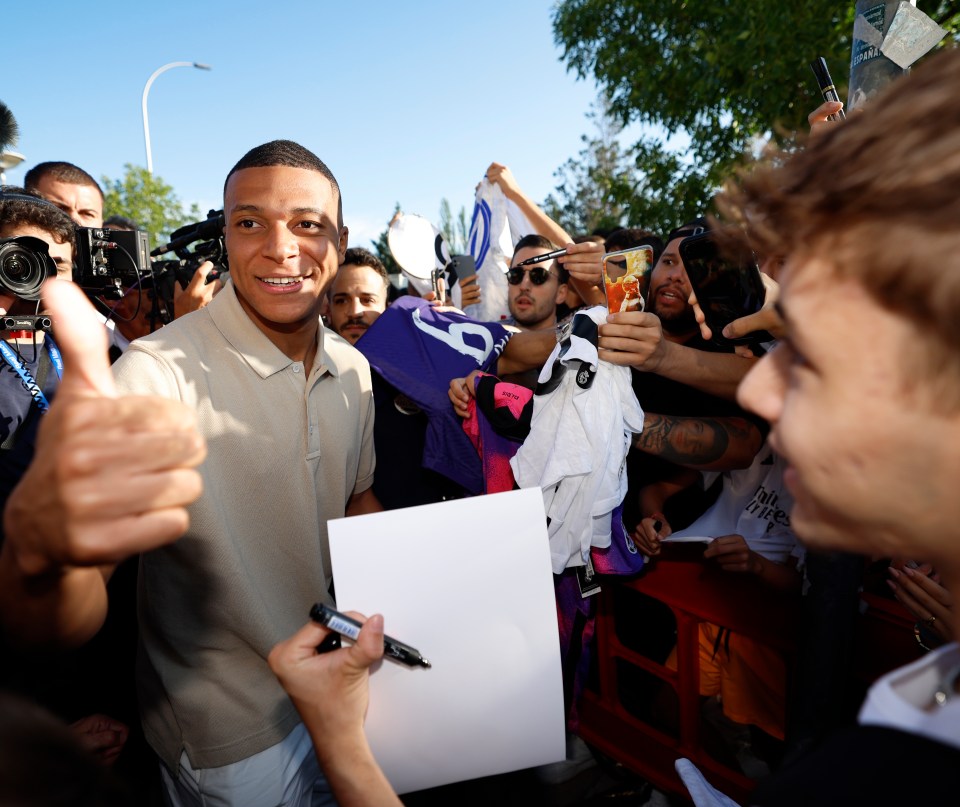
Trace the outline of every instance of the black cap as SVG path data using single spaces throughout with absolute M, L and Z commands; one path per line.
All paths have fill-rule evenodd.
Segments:
M 706 218 L 699 217 L 673 230 L 668 236 L 666 240 L 668 244 L 672 241 L 678 238 L 684 238 L 710 231 L 710 225 Z

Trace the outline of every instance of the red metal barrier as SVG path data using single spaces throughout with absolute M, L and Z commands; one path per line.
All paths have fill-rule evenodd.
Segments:
M 743 804 L 755 784 L 741 773 L 715 760 L 704 748 L 700 737 L 701 717 L 699 689 L 699 624 L 709 621 L 783 651 L 790 657 L 794 656 L 799 617 L 799 597 L 771 591 L 756 579 L 727 573 L 704 563 L 697 552 L 679 546 L 667 548 L 650 570 L 630 581 L 605 580 L 599 598 L 595 636 L 600 690 L 586 689 L 579 704 L 580 734 L 584 740 L 664 790 L 687 795 L 673 767 L 677 757 L 689 757 L 716 787 Z M 617 636 L 616 619 L 627 616 L 614 614 L 614 589 L 621 585 L 658 600 L 669 608 L 677 622 L 677 671 L 673 671 L 626 646 Z M 855 675 L 868 681 L 915 656 L 908 614 L 896 603 L 868 597 L 869 606 L 858 628 Z M 675 689 L 679 703 L 679 736 L 672 736 L 628 711 L 619 698 L 617 660 L 646 671 Z

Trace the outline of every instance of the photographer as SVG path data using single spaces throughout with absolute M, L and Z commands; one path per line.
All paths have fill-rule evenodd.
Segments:
M 0 331 L 2 357 L 0 363 L 0 505 L 4 503 L 32 458 L 39 419 L 57 387 L 62 366 L 56 344 L 41 330 Z M 15 254 L 17 246 L 8 239 L 27 237 L 41 240 L 35 246 L 41 251 L 45 247 L 58 276 L 66 280 L 71 280 L 74 249 L 74 224 L 67 215 L 39 198 L 35 201 L 22 189 L 6 186 L 0 199 L 0 238 L 5 242 L 0 281 L 0 314 L 29 317 L 37 314 L 39 283 L 51 269 L 40 269 L 45 257 L 40 251 L 35 267 L 36 287 L 34 291 L 21 284 L 29 270 L 22 255 Z M 0 526 L 0 542 L 5 537 Z
M 104 222 L 104 196 L 101 188 L 91 175 L 77 166 L 67 162 L 57 161 L 40 163 L 25 174 L 25 186 L 30 192 L 44 198 L 66 213 L 79 227 L 96 228 L 104 227 L 116 231 L 138 230 L 137 222 L 114 214 Z M 149 292 L 145 295 L 146 289 L 135 283 L 127 286 L 120 300 L 97 297 L 94 302 L 105 316 L 110 334 L 111 359 L 115 360 L 133 340 L 156 330 L 159 319 Z M 204 307 L 223 286 L 219 280 L 208 284 L 207 277 L 214 267 L 208 260 L 200 264 L 187 286 L 173 284 L 171 306 L 166 318 L 173 319 Z
M 56 207 L 18 188 L 6 187 L 0 197 L 0 309 L 19 328 L 0 332 L 0 481 L 0 507 L 5 507 L 13 489 L 17 486 L 34 457 L 39 426 L 59 385 L 63 364 L 59 348 L 52 337 L 37 327 L 40 283 L 55 274 L 70 281 L 75 242 L 73 221 Z M 76 654 L 61 658 L 52 670 L 46 660 L 17 655 L 6 646 L 3 653 L 11 663 L 1 673 L 4 684 L 35 696 L 70 722 L 75 720 L 74 731 L 103 764 L 113 764 L 126 742 L 128 731 L 126 724 L 101 714 L 90 714 L 90 710 L 107 708 L 96 695 L 86 699 L 86 695 L 83 674 L 90 666 Z M 6 543 L 6 519 L 0 527 L 0 546 Z

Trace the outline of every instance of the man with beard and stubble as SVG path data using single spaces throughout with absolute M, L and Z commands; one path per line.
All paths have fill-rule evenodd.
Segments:
M 327 305 L 327 318 L 331 329 L 354 346 L 367 330 L 386 309 L 389 280 L 385 267 L 377 257 L 364 248 L 348 248 L 343 262 L 331 284 Z
M 672 497 L 666 506 L 666 520 L 686 525 L 706 508 L 711 500 L 700 487 L 689 483 L 698 476 L 690 469 L 722 471 L 748 467 L 764 439 L 757 419 L 752 419 L 723 392 L 725 383 L 743 376 L 752 360 L 714 352 L 718 349 L 702 338 L 690 301 L 691 287 L 678 251 L 683 239 L 707 230 L 706 220 L 698 219 L 671 232 L 664 249 L 651 274 L 645 312 L 611 315 L 610 322 L 631 321 L 632 325 L 602 325 L 600 347 L 620 347 L 626 340 L 609 341 L 611 334 L 628 330 L 645 332 L 638 340 L 652 339 L 658 345 L 651 355 L 664 354 L 669 358 L 646 363 L 638 362 L 636 353 L 603 351 L 603 359 L 633 366 L 633 388 L 645 413 L 644 431 L 637 436 L 627 462 L 631 488 L 625 501 L 625 521 L 629 524 L 659 512 L 662 497 L 651 486 L 665 483 L 683 488 L 683 492 Z M 665 368 L 663 361 L 699 367 L 707 377 L 706 383 L 695 383 L 694 372 L 684 373 Z M 710 367 L 714 376 L 705 372 Z M 718 383 L 709 383 L 712 376 Z
M 379 372 L 371 368 L 375 410 L 373 435 L 377 462 L 372 489 L 379 502 L 388 510 L 436 502 L 462 496 L 463 490 L 453 482 L 423 467 L 423 455 L 428 419 L 423 409 L 385 380 Z M 329 327 L 367 356 L 364 346 L 371 343 L 361 339 L 375 324 L 387 307 L 388 274 L 382 262 L 368 250 L 361 248 L 348 248 L 342 265 L 331 283 L 326 308 Z

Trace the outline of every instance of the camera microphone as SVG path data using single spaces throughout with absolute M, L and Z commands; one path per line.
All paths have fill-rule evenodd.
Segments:
M 219 238 L 222 234 L 225 223 L 223 211 L 210 211 L 206 220 L 186 225 L 171 233 L 171 238 L 170 242 L 151 251 L 151 256 L 158 256 L 187 246 L 198 240 L 209 240 Z

